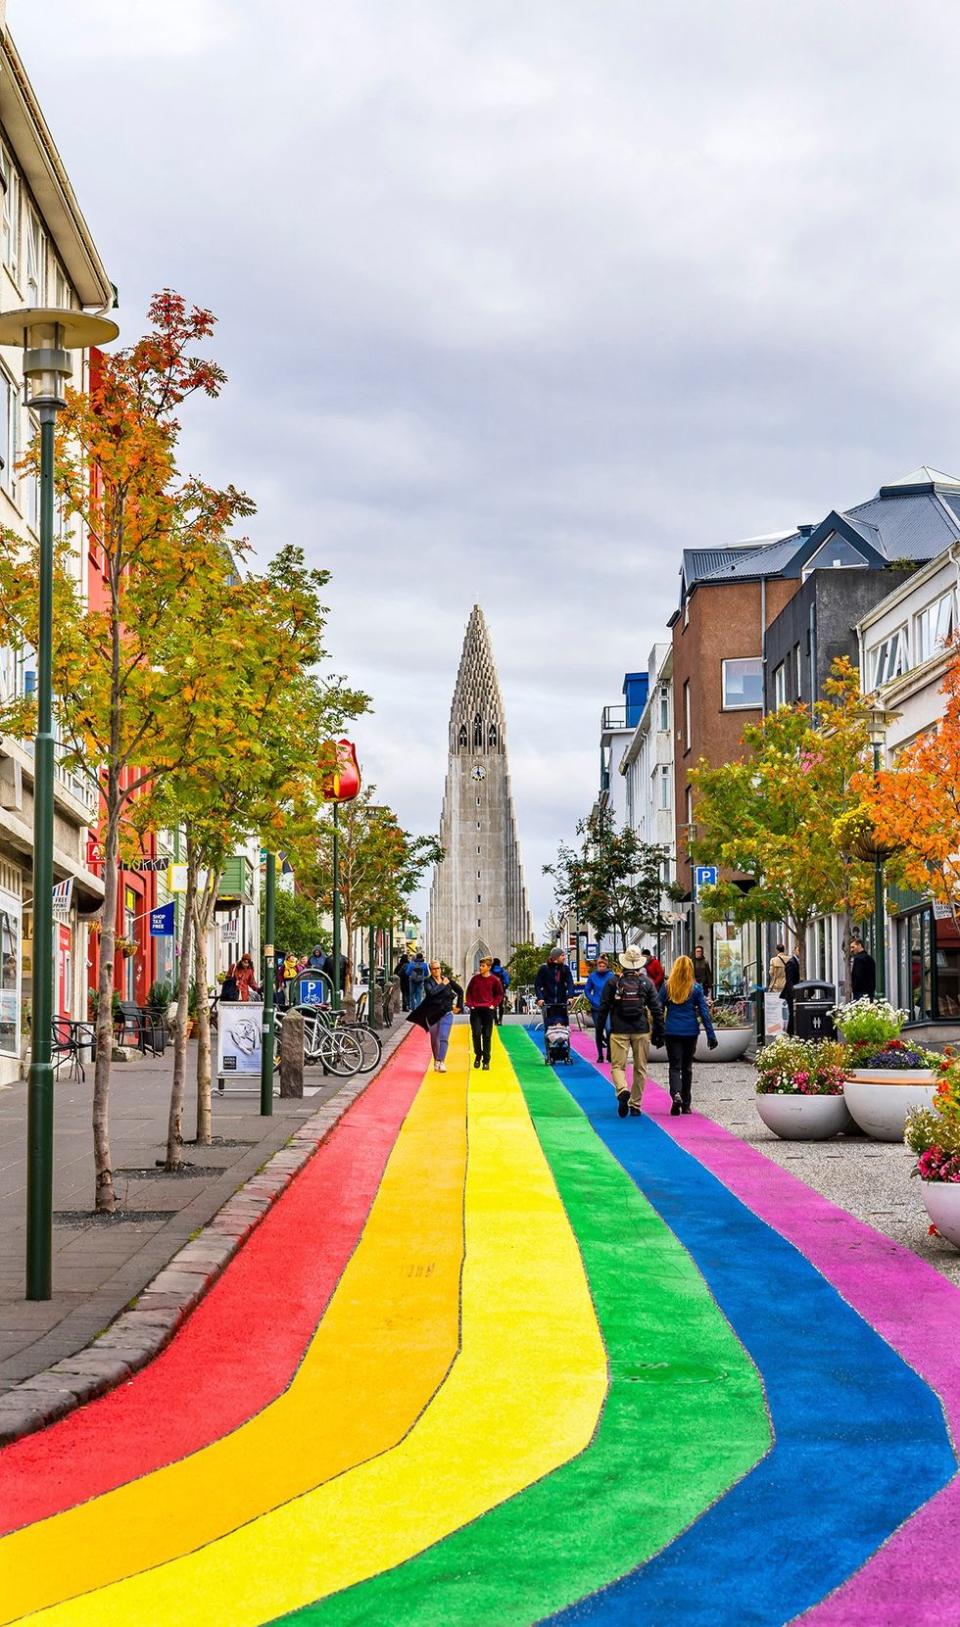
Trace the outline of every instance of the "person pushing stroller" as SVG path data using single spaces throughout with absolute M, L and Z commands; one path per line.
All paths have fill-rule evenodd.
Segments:
M 575 992 L 572 974 L 566 963 L 563 949 L 556 948 L 550 951 L 547 961 L 540 967 L 535 980 L 535 995 L 541 1009 L 544 1032 L 546 1061 L 570 1061 L 568 1004 Z
M 618 1117 L 640 1116 L 651 1038 L 656 1045 L 663 1042 L 662 1012 L 654 985 L 644 971 L 641 950 L 631 945 L 620 954 L 620 972 L 608 981 L 603 991 L 601 1003 L 601 1014 L 610 1021 L 610 1048 L 612 1081 L 617 1097 Z M 631 1087 L 626 1086 L 626 1065 L 628 1057 L 632 1057 L 633 1071 Z

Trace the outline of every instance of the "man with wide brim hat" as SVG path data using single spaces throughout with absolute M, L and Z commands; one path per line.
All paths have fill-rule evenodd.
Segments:
M 601 1011 L 609 1019 L 610 1035 L 611 1074 L 620 1117 L 640 1116 L 651 1038 L 659 1044 L 662 1027 L 661 1011 L 654 985 L 643 970 L 643 955 L 637 946 L 629 946 L 619 955 L 619 973 L 608 982 L 603 992 Z M 632 1082 L 628 1088 L 626 1073 L 628 1059 L 632 1060 Z

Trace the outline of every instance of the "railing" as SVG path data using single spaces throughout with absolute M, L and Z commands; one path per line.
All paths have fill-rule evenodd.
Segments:
M 601 727 L 603 731 L 627 728 L 626 706 L 606 706 L 603 710 L 601 722 Z

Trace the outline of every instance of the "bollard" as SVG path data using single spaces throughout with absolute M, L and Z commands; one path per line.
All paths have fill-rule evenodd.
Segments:
M 280 1037 L 280 1098 L 302 1098 L 304 1083 L 304 1024 L 302 1015 L 291 1013 L 284 1017 Z

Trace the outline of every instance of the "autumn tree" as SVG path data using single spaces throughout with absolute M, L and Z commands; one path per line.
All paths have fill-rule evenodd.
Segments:
M 166 290 L 149 307 L 150 330 L 134 347 L 103 357 L 90 393 L 69 392 L 57 426 L 55 485 L 60 510 L 68 521 L 77 518 L 103 579 L 102 603 L 87 603 L 67 541 L 58 549 L 53 680 L 57 721 L 66 766 L 90 778 L 101 796 L 101 842 L 105 892 L 100 950 L 93 1118 L 97 1209 L 115 1209 L 108 1117 L 118 868 L 131 810 L 148 788 L 205 753 L 203 697 L 220 688 L 220 675 L 206 660 L 210 630 L 209 609 L 232 567 L 226 541 L 237 521 L 251 512 L 251 502 L 232 486 L 221 490 L 177 471 L 178 408 L 197 392 L 215 399 L 224 381 L 220 367 L 194 353 L 215 325 L 212 315 Z M 38 557 L 13 533 L 0 536 L 0 640 L 22 650 L 36 643 Z M 10 732 L 31 733 L 32 720 L 23 706 L 0 721 Z M 178 703 L 190 689 L 198 704 L 187 708 Z
M 854 783 L 877 846 L 893 855 L 892 873 L 907 886 L 925 894 L 950 909 L 955 926 L 960 932 L 960 647 L 956 643 L 940 690 L 946 701 L 942 719 L 900 750 L 894 767 L 860 775 Z
M 538 946 L 529 941 L 511 945 L 511 955 L 507 965 L 513 985 L 517 988 L 525 988 L 533 985 L 537 973 L 547 958 L 554 944 L 550 943 Z
M 662 931 L 662 899 L 664 866 L 667 855 L 666 847 L 644 842 L 629 824 L 618 830 L 612 810 L 601 808 L 577 823 L 578 849 L 563 843 L 553 864 L 544 866 L 544 872 L 553 878 L 557 906 L 562 914 L 575 914 L 579 922 L 590 923 L 599 939 L 615 928 L 624 947 L 631 931 Z
M 350 944 L 356 927 L 389 928 L 398 917 L 406 916 L 408 902 L 427 870 L 442 859 L 443 851 L 435 837 L 414 835 L 402 829 L 393 810 L 374 801 L 376 786 L 366 786 L 359 797 L 338 807 L 340 893 L 345 946 Z M 297 870 L 298 880 L 327 915 L 333 908 L 333 812 L 328 804 L 317 824 L 312 843 L 313 857 Z
M 701 902 L 709 919 L 731 915 L 735 921 L 786 922 L 802 962 L 808 928 L 818 915 L 843 910 L 863 913 L 872 908 L 868 867 L 837 844 L 834 826 L 858 800 L 852 781 L 866 760 L 868 733 L 857 673 L 846 660 L 836 661 L 826 685 L 827 698 L 816 706 L 814 722 L 805 706 L 781 707 L 743 731 L 744 758 L 712 768 L 703 759 L 689 777 L 696 791 L 694 859 L 750 879 L 752 886 L 745 892 L 730 879 L 702 891 Z
M 308 567 L 301 549 L 287 545 L 261 574 L 234 570 L 217 600 L 217 620 L 205 656 L 207 666 L 222 674 L 222 690 L 189 699 L 190 708 L 204 707 L 202 738 L 206 750 L 169 775 L 139 815 L 155 824 L 179 824 L 186 836 L 187 872 L 184 931 L 192 943 L 197 992 L 197 1144 L 209 1144 L 212 1132 L 211 1105 L 212 1073 L 207 951 L 208 937 L 225 865 L 238 846 L 250 839 L 295 856 L 315 828 L 322 801 L 323 781 L 331 765 L 331 737 L 368 705 L 367 697 L 321 672 L 327 611 L 322 598 L 329 574 Z M 168 1130 L 167 1165 L 174 1168 L 179 1161 L 182 1080 L 175 1062 Z M 189 972 L 189 954 L 181 953 L 181 992 Z M 188 1005 L 181 993 L 180 1011 L 185 1018 Z

